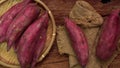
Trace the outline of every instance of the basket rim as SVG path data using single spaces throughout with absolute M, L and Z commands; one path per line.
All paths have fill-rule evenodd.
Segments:
M 51 48 L 55 39 L 56 33 L 56 26 L 53 14 L 52 13 L 48 7 L 46 7 L 48 6 L 44 4 L 46 3 L 44 3 L 40 0 L 35 0 L 35 1 L 44 7 L 48 12 L 52 22 L 53 26 L 53 28 L 52 39 L 48 47 L 42 55 L 41 57 L 43 57 L 38 60 L 41 61 L 49 52 L 49 51 Z

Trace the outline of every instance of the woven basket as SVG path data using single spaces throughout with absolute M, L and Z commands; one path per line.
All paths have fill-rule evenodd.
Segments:
M 36 3 L 38 3 L 42 10 L 42 12 L 46 11 L 47 10 L 49 14 L 50 19 L 48 28 L 47 33 L 47 40 L 45 46 L 45 48 L 43 50 L 41 56 L 40 54 L 39 62 L 46 56 L 51 48 L 55 38 L 56 33 L 56 29 L 55 22 L 54 18 L 51 12 L 47 6 L 41 1 L 39 0 L 35 0 Z M 6 42 L 2 43 L 0 45 L 0 64 L 6 68 L 6 67 L 15 68 L 20 68 L 20 67 L 16 54 L 12 48 L 11 49 L 8 53 L 7 50 L 7 46 Z M 21 2 L 23 0 L 2 0 L 4 1 L 0 2 L 0 16 L 8 10 L 9 8 L 17 3 Z

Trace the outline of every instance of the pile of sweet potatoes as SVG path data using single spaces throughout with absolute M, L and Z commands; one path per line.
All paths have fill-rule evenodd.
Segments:
M 7 50 L 9 51 L 12 46 L 17 54 L 17 56 L 21 66 L 21 68 L 25 68 L 29 67 L 34 68 L 36 63 L 37 63 L 41 53 L 44 47 L 46 41 L 47 33 L 46 35 L 47 31 L 47 30 L 49 19 L 49 17 L 47 12 L 45 12 L 39 16 L 40 12 L 40 7 L 35 3 L 31 1 L 33 0 L 23 0 L 23 2 L 17 4 L 12 7 L 5 13 L 0 17 L 0 42 L 2 42 L 6 41 L 7 43 Z

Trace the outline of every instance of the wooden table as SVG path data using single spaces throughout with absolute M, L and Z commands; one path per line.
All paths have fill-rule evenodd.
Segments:
M 55 18 L 56 24 L 57 25 L 59 25 L 63 23 L 64 21 L 63 22 L 63 17 L 68 16 L 71 9 L 77 0 L 42 0 L 50 9 L 52 12 Z M 67 55 L 61 55 L 59 54 L 57 46 L 56 41 L 55 41 L 49 53 L 46 57 L 42 62 L 38 63 L 37 68 L 69 68 L 68 57 Z M 104 16 L 108 15 L 111 10 L 111 9 L 120 7 L 120 0 L 112 0 L 112 1 L 108 3 L 104 3 L 104 5 L 101 1 L 100 3 L 100 0 L 85 0 L 88 2 L 103 16 Z M 117 61 L 120 61 L 120 56 L 119 54 L 109 67 L 112 68 L 120 68 L 120 62 Z

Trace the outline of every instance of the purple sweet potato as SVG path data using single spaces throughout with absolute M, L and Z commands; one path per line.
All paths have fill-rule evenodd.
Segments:
M 36 43 L 33 57 L 31 65 L 31 68 L 34 68 L 35 66 L 38 61 L 42 51 L 44 48 L 47 37 L 47 33 L 46 35 L 47 31 L 48 24 L 44 25 L 46 26 L 41 26 L 43 27 L 39 30 L 41 31 L 40 34 L 39 38 Z M 46 18 L 48 19 L 48 15 Z
M 16 17 L 12 22 L 9 27 L 7 31 L 6 38 L 8 46 L 8 51 L 11 47 L 11 46 L 15 45 L 17 42 L 19 38 L 26 28 L 37 18 L 40 12 L 40 9 L 38 5 L 37 4 L 31 3 L 32 4 L 28 4 Z
M 39 41 L 38 39 L 36 46 L 35 44 L 35 49 L 32 62 L 31 64 L 31 68 L 34 68 L 39 59 L 40 56 L 43 49 L 44 49 L 46 38 L 47 37 L 46 34 L 47 29 L 45 28 L 41 30 L 40 36 Z
M 0 42 L 1 42 L 5 41 L 6 33 L 9 26 L 18 13 L 29 3 L 31 2 L 31 0 L 27 0 L 25 1 L 24 1 L 15 5 L 12 7 L 5 13 L 0 17 Z
M 69 36 L 71 40 L 73 49 L 75 51 L 77 58 L 79 62 L 82 66 L 83 67 L 85 67 L 88 61 L 89 50 L 88 47 L 88 43 L 85 36 L 83 32 L 76 24 L 74 24 L 76 23 L 71 20 L 67 18 L 65 18 L 65 26 L 67 30 Z
M 113 54 L 117 47 L 117 43 L 119 38 L 120 28 L 120 18 L 119 13 L 120 15 L 120 10 L 114 10 L 107 18 L 104 22 L 104 24 L 103 24 L 100 36 L 98 42 L 96 49 L 96 54 L 98 58 L 102 60 L 106 60 L 110 58 Z
M 38 40 L 39 42 L 40 34 L 41 33 L 43 32 L 40 30 L 44 29 L 42 28 L 44 25 L 44 28 L 47 24 L 48 26 L 48 14 L 46 13 L 40 17 L 33 23 L 32 23 L 24 33 L 20 39 L 19 43 L 18 44 L 17 53 L 18 59 L 20 63 L 22 68 L 26 68 L 26 67 L 31 65 L 29 64 L 31 64 L 34 53 L 35 51 L 36 53 L 36 47 L 35 47 Z M 37 45 L 39 48 L 41 47 Z M 45 43 L 43 43 L 41 44 L 40 42 L 41 45 Z M 37 52 L 40 51 L 39 49 Z

